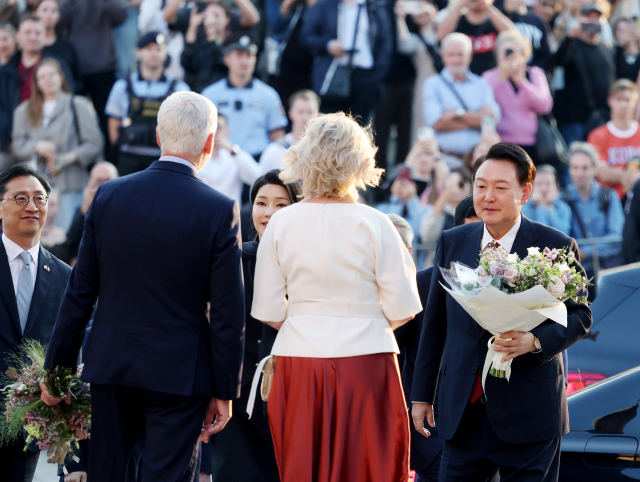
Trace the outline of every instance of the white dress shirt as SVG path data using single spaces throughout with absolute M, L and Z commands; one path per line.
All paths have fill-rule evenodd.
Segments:
M 10 239 L 3 233 L 2 236 L 2 241 L 6 251 L 15 292 L 17 297 L 19 274 L 24 264 L 19 255 L 25 250 Z M 34 288 L 37 274 L 37 267 L 40 245 L 40 241 L 37 244 L 27 251 L 31 256 L 32 260 L 30 264 L 34 286 Z
M 488 231 L 485 223 L 484 228 L 482 242 L 482 251 L 490 243 L 494 241 L 498 243 L 504 249 L 510 254 L 517 234 L 521 225 L 521 221 L 522 215 L 519 215 L 517 220 L 513 227 L 500 239 L 494 239 Z
M 189 161 L 186 160 L 175 156 L 171 156 L 165 155 L 160 158 L 159 161 L 175 162 L 176 163 L 184 165 L 191 168 L 193 170 L 194 174 L 197 178 L 198 172 L 194 164 Z
M 356 18 L 360 9 L 360 5 L 362 5 L 359 18 L 359 22 L 355 44 L 356 51 L 353 55 L 353 67 L 368 69 L 373 68 L 374 62 L 372 51 L 369 38 L 369 21 L 366 3 L 366 0 L 358 0 L 350 3 L 341 2 L 339 13 L 338 38 L 344 50 L 350 50 L 354 44 L 354 37 L 356 22 Z M 347 65 L 349 60 L 349 54 L 344 54 L 340 60 L 341 65 Z
M 252 185 L 258 177 L 263 174 L 263 169 L 248 152 L 241 149 L 234 157 L 229 150 L 220 147 L 217 158 L 211 158 L 199 173 L 200 179 L 206 184 L 212 188 L 241 203 L 242 192 L 244 184 Z

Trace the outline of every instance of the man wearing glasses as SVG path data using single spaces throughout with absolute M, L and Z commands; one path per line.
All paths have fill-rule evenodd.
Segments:
M 201 94 L 213 102 L 220 113 L 224 115 L 228 122 L 231 143 L 248 152 L 258 161 L 262 153 L 270 143 L 283 137 L 288 123 L 279 95 L 272 87 L 253 77 L 258 49 L 256 40 L 251 33 L 238 32 L 231 35 L 225 43 L 225 54 L 224 61 L 229 70 L 227 78 L 218 81 L 203 90 Z
M 56 320 L 57 312 L 71 272 L 69 266 L 59 260 L 41 246 L 40 239 L 48 208 L 48 196 L 51 190 L 50 184 L 43 174 L 22 163 L 0 173 L 0 214 L 3 232 L 0 247 L 0 373 L 6 373 L 8 365 L 6 360 L 26 338 L 37 340 L 47 346 Z M 2 470 L 2 480 L 9 482 L 30 482 L 33 478 L 40 451 L 32 445 L 25 453 L 23 438 L 0 448 L 0 466 Z

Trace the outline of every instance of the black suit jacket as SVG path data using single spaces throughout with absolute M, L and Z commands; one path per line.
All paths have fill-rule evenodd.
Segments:
M 592 316 L 588 305 L 566 302 L 568 317 L 567 328 L 548 319 L 532 331 L 540 340 L 542 352 L 538 354 L 529 353 L 513 359 L 510 382 L 487 375 L 486 384 L 486 410 L 493 429 L 500 439 L 508 443 L 525 443 L 553 439 L 568 433 L 569 425 L 561 352 L 586 335 L 592 324 Z M 453 437 L 466 407 L 477 371 L 482 371 L 490 333 L 481 331 L 479 326 L 441 286 L 444 282 L 439 269 L 434 269 L 426 308 L 412 388 L 412 401 L 433 403 L 439 384 L 439 435 L 448 440 Z M 455 260 L 472 267 L 477 267 L 484 227 L 484 223 L 473 223 L 442 232 L 436 252 L 435 266 L 448 267 Z M 524 215 L 511 252 L 526 257 L 528 247 L 570 248 L 579 257 L 578 247 L 575 240 L 552 228 L 529 220 Z M 441 378 L 437 379 L 442 363 Z
M 7 358 L 22 343 L 23 339 L 36 339 L 46 346 L 49 342 L 59 308 L 71 271 L 70 267 L 53 256 L 44 248 L 40 247 L 35 285 L 24 335 L 21 331 L 16 297 L 7 256 L 4 244 L 0 240 L 0 373 L 5 373 L 8 367 Z
M 84 233 L 78 255 L 51 339 L 45 367 L 74 366 L 96 298 L 100 297 L 84 359 L 83 380 L 96 384 L 120 385 L 185 396 L 209 396 L 229 400 L 238 396 L 242 366 L 244 319 L 244 298 L 241 267 L 241 248 L 238 241 L 239 215 L 233 201 L 202 183 L 189 167 L 169 161 L 157 161 L 147 170 L 102 184 L 97 192 L 85 219 Z M 210 322 L 206 318 L 207 301 L 211 303 Z

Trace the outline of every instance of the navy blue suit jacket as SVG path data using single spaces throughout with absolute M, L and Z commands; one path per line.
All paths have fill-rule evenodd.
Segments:
M 592 324 L 591 311 L 587 305 L 566 302 L 568 317 L 567 328 L 548 320 L 531 331 L 541 340 L 542 352 L 538 354 L 529 353 L 513 359 L 511 381 L 490 376 L 486 379 L 486 410 L 493 429 L 500 439 L 507 443 L 526 443 L 554 439 L 569 432 L 569 424 L 561 352 L 587 334 Z M 438 385 L 439 394 L 439 435 L 447 440 L 454 436 L 468 401 L 477 371 L 482 369 L 487 351 L 488 332 L 481 332 L 481 328 L 441 286 L 444 282 L 439 269 L 434 269 L 423 324 L 411 395 L 411 401 L 433 403 Z M 477 267 L 484 225 L 480 222 L 457 227 L 442 233 L 436 251 L 435 266 L 448 267 L 455 260 L 472 267 Z M 570 248 L 579 257 L 578 247 L 575 240 L 552 228 L 529 220 L 524 215 L 511 252 L 526 257 L 528 247 Z M 441 365 L 441 376 L 438 380 Z
M 311 8 L 306 11 L 304 23 L 300 33 L 301 42 L 310 52 L 314 57 L 312 72 L 312 86 L 314 91 L 319 92 L 327 72 L 334 58 L 327 51 L 328 42 L 338 38 L 338 6 L 341 0 L 320 0 Z M 393 46 L 393 32 L 391 28 L 391 22 L 384 2 L 367 0 L 366 9 L 369 20 L 369 38 L 374 60 L 373 71 L 370 79 L 371 83 L 380 82 L 385 76 L 391 61 Z M 352 48 L 350 46 L 343 46 L 344 50 Z
M 423 322 L 424 310 L 407 323 L 394 331 L 395 336 L 401 351 L 404 355 L 404 361 L 402 369 L 402 381 L 407 401 L 411 401 L 412 385 L 416 359 L 419 347 L 419 343 Z M 427 438 L 417 432 L 411 422 L 411 469 L 420 471 L 429 466 L 442 450 L 444 442 L 438 435 L 438 424 L 437 419 L 438 407 L 437 400 L 434 407 L 436 418 L 436 427 L 425 427 L 431 432 L 431 436 Z M 426 307 L 429 293 L 433 267 L 417 271 L 417 286 L 422 306 Z
M 229 400 L 238 397 L 243 355 L 244 305 L 239 238 L 239 213 L 233 201 L 210 188 L 196 178 L 189 167 L 174 162 L 157 161 L 147 170 L 103 184 L 98 190 L 87 214 L 77 262 L 61 305 L 47 355 L 46 367 L 74 366 L 95 301 L 100 298 L 86 350 L 83 380 L 97 384 L 120 385 L 185 396 L 209 396 Z M 206 318 L 207 301 L 211 303 L 210 322 Z
M 24 335 L 21 330 L 16 297 L 7 256 L 4 245 L 0 240 L 0 373 L 6 373 L 8 366 L 7 359 L 25 339 L 36 339 L 46 346 L 49 342 L 59 308 L 71 271 L 69 266 L 52 255 L 41 246 L 39 252 L 36 281 Z

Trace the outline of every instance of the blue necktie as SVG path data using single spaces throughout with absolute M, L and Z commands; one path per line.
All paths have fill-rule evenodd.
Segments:
M 24 264 L 19 273 L 17 293 L 17 303 L 18 307 L 21 330 L 24 335 L 30 308 L 30 304 L 32 299 L 34 289 L 33 276 L 32 272 L 30 268 L 31 256 L 28 252 L 24 251 L 19 255 Z

